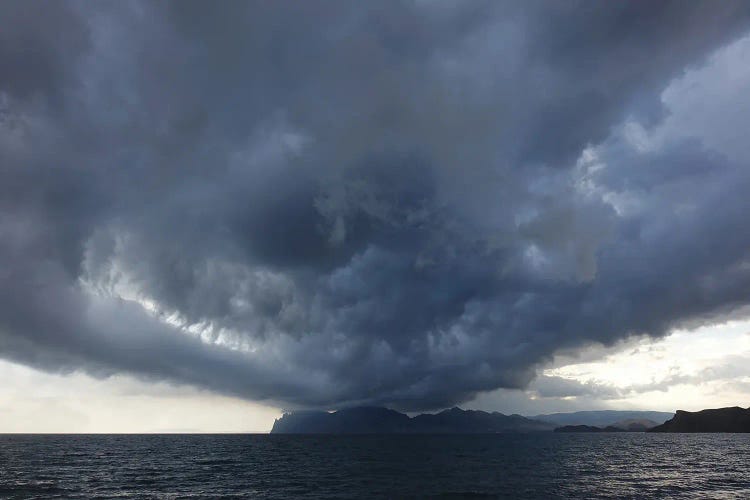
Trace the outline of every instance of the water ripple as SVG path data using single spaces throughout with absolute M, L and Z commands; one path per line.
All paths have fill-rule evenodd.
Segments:
M 371 436 L 190 435 L 106 436 L 0 435 L 0 498 L 18 499 L 53 498 L 153 498 L 168 499 L 216 497 L 237 498 L 501 498 L 750 498 L 750 435 L 668 434 L 544 434 L 529 435 Z

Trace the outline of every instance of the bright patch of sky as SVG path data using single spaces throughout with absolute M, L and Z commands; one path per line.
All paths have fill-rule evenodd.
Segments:
M 0 433 L 106 433 L 243 432 L 268 432 L 280 412 L 276 409 L 240 399 L 221 396 L 189 387 L 142 380 L 120 375 L 104 379 L 97 379 L 80 372 L 68 374 L 50 374 L 0 359 L 0 380 L 13 382 L 0 384 Z
M 619 350 L 595 361 L 569 364 L 545 370 L 542 375 L 561 377 L 595 385 L 610 386 L 624 396 L 611 401 L 663 410 L 679 409 L 698 409 L 708 406 L 741 404 L 746 407 L 747 389 L 750 385 L 750 321 L 744 320 L 708 326 L 693 330 L 678 330 L 661 340 L 644 338 L 628 343 Z

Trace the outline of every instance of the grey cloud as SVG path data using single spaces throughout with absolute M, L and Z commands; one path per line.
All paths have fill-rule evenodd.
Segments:
M 3 90 L 14 97 L 28 101 L 42 95 L 59 106 L 64 98 L 62 94 L 69 85 L 74 83 L 75 72 L 69 72 L 69 66 L 75 66 L 82 55 L 89 47 L 89 37 L 85 22 L 80 18 L 65 4 L 52 2 L 26 3 L 18 2 L 9 2 L 0 6 L 0 16 L 3 20 L 3 29 L 0 35 L 0 80 Z
M 292 406 L 325 407 L 369 403 L 419 410 L 445 406 L 499 387 L 525 387 L 554 353 L 598 342 L 609 346 L 633 334 L 661 335 L 672 326 L 744 305 L 749 276 L 744 265 L 749 234 L 742 233 L 748 179 L 744 167 L 695 141 L 673 140 L 658 150 L 644 153 L 627 141 L 618 127 L 629 116 L 644 117 L 645 126 L 656 126 L 665 113 L 653 103 L 671 79 L 750 28 L 750 8 L 744 3 L 573 4 L 472 2 L 440 5 L 393 1 L 370 6 L 352 3 L 226 2 L 216 7 L 194 2 L 53 4 L 58 12 L 29 13 L 28 3 L 7 2 L 0 32 L 9 40 L 0 51 L 0 259 L 0 355 L 48 370 L 83 369 L 103 376 L 120 371 L 206 387 L 219 392 Z M 575 160 L 592 144 L 606 168 L 588 171 Z M 613 196 L 636 198 L 635 209 L 625 213 L 611 202 Z M 719 251 L 705 249 L 710 240 L 726 242 Z M 26 48 L 37 57 L 20 58 Z
M 617 388 L 607 384 L 597 383 L 592 381 L 582 382 L 577 380 L 556 376 L 541 376 L 533 382 L 532 389 L 537 396 L 544 398 L 588 397 L 598 399 L 618 399 L 622 397 L 623 392 Z

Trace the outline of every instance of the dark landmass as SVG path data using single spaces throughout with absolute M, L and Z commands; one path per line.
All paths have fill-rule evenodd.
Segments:
M 745 433 L 750 432 L 750 410 L 739 407 L 730 407 L 717 409 L 708 409 L 696 412 L 690 412 L 678 410 L 673 418 L 668 421 L 649 430 L 649 432 L 672 432 L 695 433 L 714 433 L 718 432 L 735 433 Z
M 470 410 L 463 410 L 459 408 L 454 408 L 435 414 L 422 414 L 411 419 L 419 432 L 438 433 L 457 433 L 532 432 L 553 430 L 554 426 L 547 423 L 534 420 L 517 414 L 507 415 L 497 412 L 490 413 L 482 411 Z
M 558 427 L 554 429 L 554 432 L 582 433 L 591 432 L 644 432 L 657 425 L 655 422 L 644 420 L 639 420 L 635 421 L 625 421 L 602 427 L 586 425 L 570 425 Z
M 560 427 L 554 429 L 554 432 L 569 433 L 581 433 L 604 432 L 628 432 L 626 430 L 611 426 L 608 426 L 604 428 L 594 426 L 582 425 L 569 425 Z
M 531 419 L 518 415 L 507 415 L 496 412 L 492 413 L 454 408 L 435 414 L 422 414 L 411 418 L 403 413 L 381 407 L 361 407 L 330 412 L 295 412 L 285 414 L 274 422 L 271 433 L 329 434 L 410 433 L 433 433 L 437 434 L 456 433 L 483 433 L 551 431 L 556 427 L 552 424 Z
M 640 411 L 630 410 L 626 411 L 610 410 L 603 410 L 601 411 L 583 411 L 568 413 L 558 413 L 537 415 L 528 417 L 534 420 L 538 420 L 551 423 L 557 426 L 582 425 L 601 427 L 612 425 L 618 427 L 623 426 L 623 423 L 641 421 L 645 423 L 650 423 L 649 427 L 654 426 L 667 420 L 673 417 L 674 413 L 651 411 Z
M 644 432 L 660 424 L 655 421 L 647 419 L 627 419 L 625 420 L 619 421 L 612 424 L 609 426 L 616 428 L 626 431 L 631 432 Z
M 271 433 L 330 433 L 334 434 L 347 433 L 400 433 L 407 432 L 411 426 L 411 419 L 406 415 L 390 409 L 374 407 L 364 407 L 338 411 L 333 413 L 308 411 L 289 413 L 284 414 L 280 419 L 275 420 Z

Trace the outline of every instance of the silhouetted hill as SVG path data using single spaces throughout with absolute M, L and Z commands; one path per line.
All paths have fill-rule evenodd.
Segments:
M 411 424 L 411 419 L 406 415 L 393 410 L 377 407 L 361 407 L 331 412 L 313 412 L 305 411 L 284 414 L 281 418 L 275 421 L 271 433 L 327 433 L 334 434 L 357 433 L 399 433 L 408 432 Z
M 627 419 L 625 420 L 619 421 L 611 424 L 610 426 L 627 431 L 634 432 L 643 432 L 656 426 L 660 424 L 652 420 L 646 419 Z
M 481 433 L 547 431 L 552 430 L 554 426 L 515 414 L 509 416 L 496 412 L 491 413 L 473 410 L 465 410 L 455 407 L 436 414 L 422 414 L 413 418 L 412 422 L 417 432 L 438 433 Z
M 554 429 L 554 432 L 571 433 L 607 432 L 615 432 L 619 433 L 624 432 L 642 432 L 646 430 L 645 428 L 635 427 L 626 428 L 617 426 L 611 426 L 602 427 L 583 425 L 569 425 L 560 427 Z
M 411 418 L 404 414 L 390 409 L 375 407 L 361 407 L 330 412 L 301 412 L 287 413 L 275 421 L 271 433 L 319 433 L 342 434 L 377 433 L 482 433 L 550 431 L 555 427 L 550 424 L 533 420 L 519 415 L 506 415 L 496 412 L 492 413 L 454 408 L 435 414 L 422 414 Z
M 650 429 L 649 432 L 683 432 L 687 433 L 706 432 L 720 432 L 743 433 L 750 432 L 750 409 L 745 409 L 738 407 L 730 407 L 717 409 L 708 409 L 696 412 L 690 412 L 678 410 L 673 418 L 663 424 Z
M 634 432 L 621 428 L 612 426 L 600 427 L 584 425 L 570 425 L 559 427 L 554 429 L 554 432 L 569 433 L 579 433 L 602 432 Z
M 643 411 L 629 410 L 625 411 L 611 410 L 602 410 L 600 411 L 583 411 L 567 413 L 558 413 L 530 416 L 531 419 L 549 422 L 557 426 L 578 425 L 585 425 L 601 427 L 611 425 L 620 427 L 623 421 L 644 420 L 652 421 L 654 426 L 673 417 L 674 413 L 651 411 Z
M 599 432 L 603 432 L 603 429 L 599 427 L 586 425 L 569 425 L 560 427 L 554 429 L 554 432 L 571 433 L 580 433 Z

